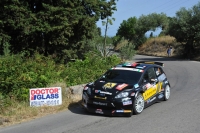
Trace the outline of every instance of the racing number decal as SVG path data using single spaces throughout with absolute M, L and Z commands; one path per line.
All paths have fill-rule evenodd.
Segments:
M 150 98 L 156 94 L 157 92 L 158 84 L 154 85 L 153 85 L 143 93 L 144 100 L 146 100 Z
M 116 84 L 117 83 L 106 83 L 103 87 L 107 89 L 109 89 L 113 88 Z

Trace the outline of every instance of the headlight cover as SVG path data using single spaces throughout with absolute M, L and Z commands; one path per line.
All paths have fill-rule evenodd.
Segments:
M 115 95 L 115 98 L 124 98 L 128 96 L 130 94 L 127 92 L 123 92 L 119 93 L 116 97 Z
M 91 88 L 88 87 L 87 92 L 90 96 L 91 94 Z

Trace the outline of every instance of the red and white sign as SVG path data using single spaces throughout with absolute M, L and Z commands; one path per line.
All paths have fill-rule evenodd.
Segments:
M 37 107 L 47 105 L 45 106 L 50 106 L 61 105 L 62 103 L 62 92 L 61 87 L 53 87 L 49 88 L 37 88 L 31 89 L 29 90 L 30 98 L 30 106 L 34 107 L 35 106 Z
M 121 90 L 128 86 L 129 85 L 124 83 L 119 85 L 115 88 L 118 90 Z

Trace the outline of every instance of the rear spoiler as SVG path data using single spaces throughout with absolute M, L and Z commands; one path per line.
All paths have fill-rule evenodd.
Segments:
M 147 64 L 154 64 L 164 67 L 164 63 L 160 62 L 156 62 L 148 61 L 140 61 L 135 63 L 139 63 L 142 64 L 140 63 Z

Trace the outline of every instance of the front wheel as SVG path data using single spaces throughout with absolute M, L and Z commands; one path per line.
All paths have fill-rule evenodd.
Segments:
M 170 89 L 169 85 L 166 85 L 164 92 L 164 100 L 167 101 L 169 99 L 170 95 Z
M 140 94 L 138 94 L 135 99 L 133 103 L 133 113 L 135 114 L 139 114 L 143 111 L 144 107 L 144 99 L 142 95 Z

